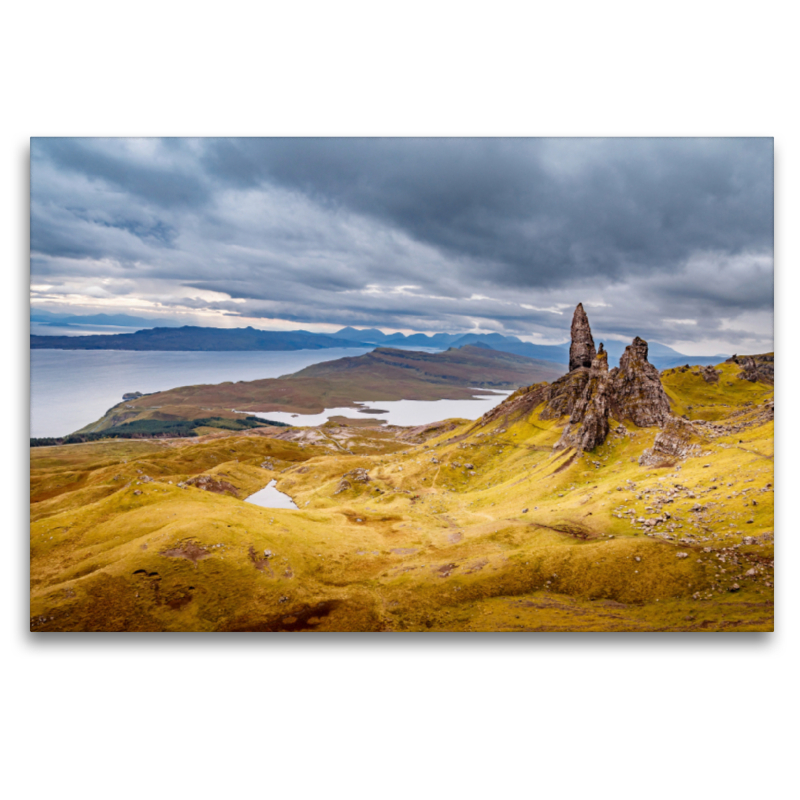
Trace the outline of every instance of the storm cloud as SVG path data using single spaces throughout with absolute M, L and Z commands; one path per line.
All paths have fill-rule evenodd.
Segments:
M 699 354 L 772 348 L 773 277 L 773 142 L 767 139 L 388 139 L 33 139 L 31 149 L 31 253 L 32 305 L 52 311 L 123 311 L 173 317 L 190 323 L 335 330 L 343 324 L 420 331 L 496 331 L 542 342 L 565 341 L 574 304 L 584 302 L 595 330 L 605 337 L 629 338 L 636 334 Z

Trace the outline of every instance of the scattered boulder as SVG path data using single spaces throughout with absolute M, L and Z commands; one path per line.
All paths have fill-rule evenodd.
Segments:
M 226 481 L 217 479 L 211 476 L 201 475 L 189 479 L 184 483 L 189 486 L 193 486 L 202 490 L 220 494 L 230 494 L 238 498 L 238 490 L 230 483 Z
M 763 354 L 748 356 L 741 356 L 735 355 L 727 359 L 726 363 L 735 363 L 743 369 L 737 377 L 740 379 L 752 382 L 761 382 L 770 385 L 774 385 L 774 353 Z
M 364 468 L 356 468 L 343 475 L 343 480 L 350 479 L 352 482 L 365 484 L 370 482 L 369 472 Z

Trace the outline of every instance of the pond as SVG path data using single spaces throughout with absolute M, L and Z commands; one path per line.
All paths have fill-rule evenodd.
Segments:
M 246 498 L 245 501 L 267 508 L 290 509 L 298 509 L 292 498 L 276 489 L 276 480 L 272 479 L 267 486 Z
M 331 417 L 340 416 L 350 418 L 357 418 L 362 414 L 392 425 L 405 426 L 416 426 L 436 422 L 450 418 L 476 419 L 496 406 L 512 392 L 498 391 L 490 394 L 478 395 L 472 399 L 453 400 L 445 399 L 430 401 L 403 400 L 393 401 L 367 401 L 359 404 L 362 408 L 330 408 L 319 414 L 304 415 L 285 412 L 239 412 L 296 426 L 314 426 L 323 424 Z

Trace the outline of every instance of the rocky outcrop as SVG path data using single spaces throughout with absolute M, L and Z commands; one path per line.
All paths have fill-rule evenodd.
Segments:
M 748 356 L 741 356 L 735 355 L 728 359 L 725 363 L 735 363 L 740 366 L 742 370 L 737 377 L 752 382 L 761 382 L 770 385 L 774 385 L 774 354 L 771 353 Z
M 574 312 L 571 328 L 571 340 L 569 362 L 569 372 L 581 367 L 590 368 L 596 353 L 595 346 L 588 319 L 581 303 L 579 303 Z
M 545 405 L 539 417 L 543 419 L 556 419 L 569 416 L 568 423 L 555 447 L 559 450 L 570 446 L 580 450 L 591 450 L 604 442 L 610 429 L 609 418 L 628 421 L 639 427 L 662 426 L 670 417 L 669 399 L 663 389 L 657 369 L 648 362 L 648 344 L 638 336 L 626 349 L 620 361 L 620 366 L 609 371 L 606 353 L 602 344 L 596 352 L 587 316 L 580 303 L 575 310 L 572 325 L 573 338 L 570 349 L 570 372 L 550 385 L 544 393 Z
M 582 368 L 569 373 L 551 384 L 543 391 L 541 399 L 545 401 L 545 406 L 539 417 L 544 420 L 560 418 L 564 416 L 572 416 L 574 410 L 581 401 L 587 384 L 589 380 L 589 370 Z
M 637 336 L 626 349 L 620 360 L 620 367 L 612 371 L 613 388 L 610 400 L 611 415 L 617 420 L 629 420 L 639 427 L 662 426 L 670 416 L 669 400 L 662 386 L 658 371 L 647 359 L 648 353 L 648 343 Z
M 555 447 L 559 449 L 570 447 L 586 451 L 591 450 L 606 440 L 609 430 L 609 389 L 610 385 L 607 356 L 601 343 L 600 351 L 592 361 L 581 395 L 574 404 L 569 422 Z
M 199 475 L 191 478 L 185 481 L 185 485 L 192 486 L 207 491 L 219 494 L 231 494 L 238 497 L 238 492 L 235 486 L 226 481 L 217 479 L 206 475 Z
M 639 459 L 639 465 L 650 467 L 662 467 L 674 465 L 678 460 L 682 460 L 700 450 L 700 446 L 698 442 L 699 434 L 692 423 L 682 418 L 673 416 L 668 419 L 664 427 L 655 438 L 653 446 L 645 451 Z

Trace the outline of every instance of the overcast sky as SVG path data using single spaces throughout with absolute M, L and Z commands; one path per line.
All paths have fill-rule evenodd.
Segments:
M 773 140 L 769 139 L 35 139 L 31 143 L 31 300 L 33 308 L 68 313 L 123 313 L 181 320 L 191 324 L 333 331 L 344 325 L 421 332 L 495 331 L 542 343 L 567 341 L 573 306 L 583 301 L 595 333 L 604 338 L 645 337 L 695 355 L 772 350 L 773 294 Z

